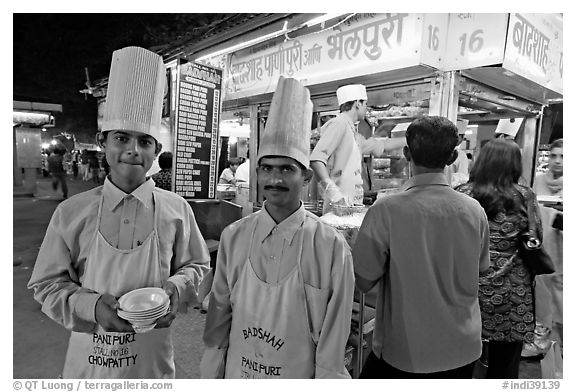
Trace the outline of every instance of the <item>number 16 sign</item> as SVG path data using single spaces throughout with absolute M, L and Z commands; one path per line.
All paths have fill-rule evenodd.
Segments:
M 493 14 L 451 13 L 446 20 L 426 16 L 424 21 L 423 38 L 424 52 L 428 55 L 435 52 L 431 59 L 436 67 L 445 71 L 456 70 L 503 63 L 508 17 L 507 13 Z

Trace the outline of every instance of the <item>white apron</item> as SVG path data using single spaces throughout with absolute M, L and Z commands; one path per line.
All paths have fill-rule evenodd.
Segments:
M 362 155 L 356 139 L 357 132 L 352 131 L 354 135 L 354 142 L 351 153 L 340 177 L 332 179 L 340 189 L 344 195 L 348 205 L 363 205 L 363 198 L 364 194 L 362 177 L 361 173 L 362 169 Z M 328 200 L 324 199 L 323 210 L 323 215 L 331 211 L 331 207 Z
M 255 226 L 252 232 L 248 259 L 244 264 L 238 280 L 231 292 L 231 302 L 233 313 L 226 363 L 225 378 L 291 378 L 296 379 L 315 378 L 315 356 L 316 346 L 311 334 L 300 256 L 295 268 L 277 284 L 269 284 L 259 279 L 252 266 L 251 257 Z M 303 240 L 300 240 L 298 254 L 301 255 Z
M 169 328 L 155 329 L 144 334 L 106 332 L 99 326 L 95 333 L 72 332 L 70 339 L 62 377 L 80 379 L 91 378 L 174 378 L 174 364 L 171 337 Z M 96 227 L 89 254 L 85 266 L 85 272 L 80 279 L 82 287 L 101 293 L 109 293 L 117 298 L 134 289 L 145 287 L 161 287 L 169 276 L 161 277 L 159 242 L 157 234 L 158 205 L 155 198 L 154 228 L 142 245 L 130 250 L 120 250 L 110 245 L 99 231 L 103 201 L 101 197 L 99 205 Z

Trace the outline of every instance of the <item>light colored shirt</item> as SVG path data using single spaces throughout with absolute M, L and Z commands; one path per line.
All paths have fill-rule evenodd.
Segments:
M 100 231 L 109 244 L 120 249 L 130 249 L 146 238 L 153 228 L 154 209 L 158 209 L 157 233 L 159 240 L 161 264 L 161 273 L 177 287 L 181 304 L 196 300 L 199 284 L 203 276 L 207 272 L 210 258 L 207 247 L 197 225 L 191 208 L 187 202 L 177 194 L 156 188 L 151 178 L 130 194 L 126 194 L 106 179 L 104 185 L 74 196 L 59 204 L 52 217 L 39 252 L 28 288 L 34 289 L 34 298 L 40 303 L 45 314 L 68 329 L 83 332 L 95 330 L 95 305 L 101 294 L 83 288 L 80 282 L 85 270 L 85 265 L 97 225 L 97 216 L 100 197 L 104 196 Z M 153 204 L 153 193 L 157 204 Z
M 375 156 L 382 156 L 388 148 L 388 138 L 366 138 L 357 132 L 356 128 L 350 118 L 341 113 L 323 125 L 320 131 L 321 137 L 310 156 L 310 161 L 318 161 L 322 162 L 326 165 L 331 178 L 338 184 L 337 180 L 349 163 L 349 157 L 352 155 L 353 143 L 356 143 L 363 155 L 371 154 Z M 354 172 L 357 177 L 356 183 L 362 183 L 361 174 L 361 160 L 359 160 Z
M 563 196 L 563 177 L 560 177 L 554 180 L 552 172 L 549 170 L 544 173 L 537 173 L 534 180 L 534 184 L 532 188 L 537 195 L 546 196 Z
M 235 179 L 235 173 L 229 168 L 225 168 L 222 172 L 219 179 L 219 183 L 222 184 L 230 184 L 233 182 L 231 181 Z
M 467 157 L 466 152 L 458 148 L 456 150 L 458 154 L 457 158 L 446 170 L 448 174 L 447 176 L 451 179 L 451 185 L 454 189 L 457 186 L 468 182 L 469 178 L 469 160 Z
M 250 166 L 249 159 L 247 159 L 244 163 L 240 164 L 236 171 L 235 176 L 238 181 L 242 181 L 249 182 L 250 172 Z
M 211 297 L 204 333 L 205 353 L 202 362 L 214 373 L 213 377 L 222 377 L 233 313 L 230 302 L 230 296 L 244 265 L 248 260 L 251 236 L 255 228 L 251 258 L 255 274 L 266 283 L 278 283 L 291 272 L 300 257 L 304 283 L 314 288 L 326 301 L 325 306 L 310 308 L 313 335 L 319 337 L 316 353 L 316 378 L 342 377 L 345 349 L 350 329 L 354 283 L 353 268 L 350 250 L 344 238 L 332 227 L 322 222 L 314 215 L 304 209 L 303 205 L 292 215 L 278 224 L 267 214 L 265 202 L 261 210 L 233 223 L 224 230 L 221 236 Z M 303 241 L 302 254 L 297 254 L 299 241 Z
M 478 300 L 479 272 L 489 268 L 489 228 L 485 212 L 477 201 L 450 188 L 444 174 L 424 174 L 414 176 L 405 184 L 402 192 L 378 199 L 365 216 L 353 249 L 355 273 L 366 280 L 379 281 L 377 307 L 373 345 L 373 352 L 391 365 L 406 372 L 427 373 L 449 370 L 469 364 L 479 358 L 481 351 L 481 318 Z

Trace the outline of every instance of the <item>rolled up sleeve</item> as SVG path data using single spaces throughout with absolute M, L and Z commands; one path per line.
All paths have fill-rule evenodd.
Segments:
M 173 246 L 173 257 L 171 261 L 170 276 L 167 280 L 176 286 L 180 300 L 179 311 L 185 311 L 188 305 L 197 302 L 199 287 L 202 279 L 209 270 L 210 255 L 207 246 L 195 220 L 193 212 L 190 206 L 185 202 L 183 202 L 183 209 Z
M 370 208 L 366 214 L 358 233 L 352 252 L 354 265 L 354 272 L 359 276 L 369 281 L 373 282 L 378 280 L 383 276 L 389 262 L 389 239 L 388 229 L 385 223 L 386 218 L 385 209 L 377 204 Z
M 225 366 L 232 320 L 232 309 L 230 301 L 230 288 L 227 277 L 228 256 L 230 249 L 228 237 L 225 230 L 222 234 L 217 257 L 216 265 L 203 337 L 203 340 L 206 348 L 202 358 L 201 369 L 201 378 L 224 378 L 225 374 Z
M 339 238 L 335 244 L 332 256 L 334 263 L 334 267 L 331 276 L 332 293 L 328 301 L 326 313 L 316 350 L 316 357 L 315 378 L 351 378 L 344 364 L 346 343 L 350 334 L 354 285 L 354 275 L 352 257 L 348 246 L 343 238 Z
M 28 284 L 28 288 L 34 290 L 34 297 L 42 306 L 42 311 L 53 320 L 62 325 L 67 329 L 79 332 L 91 332 L 96 329 L 95 306 L 101 294 L 81 287 L 79 279 L 78 266 L 72 262 L 70 246 L 66 242 L 62 233 L 65 225 L 62 220 L 62 209 L 57 208 L 50 222 L 40 249 L 31 278 Z
M 337 121 L 333 121 L 326 124 L 321 137 L 310 156 L 310 161 L 319 161 L 327 164 L 328 160 L 340 145 L 345 134 L 346 129 L 345 125 Z

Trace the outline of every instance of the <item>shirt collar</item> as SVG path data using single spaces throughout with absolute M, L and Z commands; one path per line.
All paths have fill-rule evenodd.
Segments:
M 449 186 L 446 177 L 444 173 L 427 173 L 415 175 L 408 180 L 401 188 L 404 191 L 417 186 L 430 185 L 440 185 Z
M 149 178 L 130 194 L 125 193 L 110 181 L 109 177 L 106 177 L 104 184 L 102 193 L 103 193 L 105 207 L 111 211 L 115 209 L 126 197 L 131 196 L 135 198 L 147 208 L 151 208 L 153 196 L 152 194 L 155 186 L 153 180 Z
M 354 132 L 357 132 L 356 128 L 353 121 L 348 116 L 343 113 L 341 113 L 337 116 L 339 117 L 349 125 Z
M 256 226 L 255 237 L 257 243 L 263 242 L 272 232 L 276 231 L 281 235 L 291 244 L 296 233 L 303 223 L 306 215 L 306 211 L 302 203 L 301 203 L 299 208 L 291 215 L 281 222 L 277 224 L 269 214 L 265 207 L 266 203 L 265 201 L 259 213 L 259 216 L 256 222 L 257 228 Z

